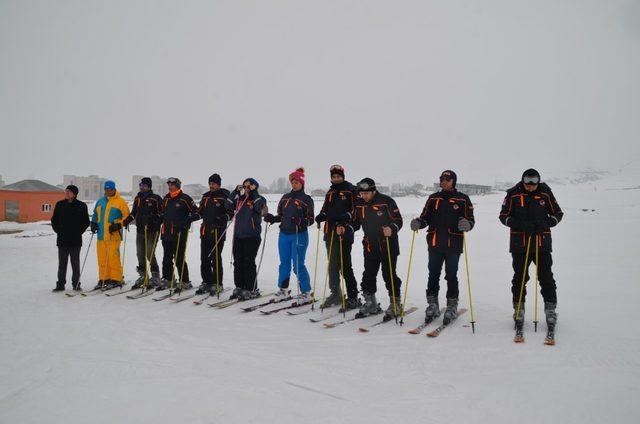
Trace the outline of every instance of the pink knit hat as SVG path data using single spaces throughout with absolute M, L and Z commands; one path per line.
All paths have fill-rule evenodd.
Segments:
M 289 179 L 290 181 L 294 180 L 299 181 L 303 186 L 305 183 L 305 176 L 304 169 L 305 168 L 302 167 L 298 168 L 293 172 L 289 174 Z

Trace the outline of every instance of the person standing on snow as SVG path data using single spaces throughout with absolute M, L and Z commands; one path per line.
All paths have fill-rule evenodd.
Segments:
M 548 185 L 541 182 L 540 174 L 534 169 L 527 169 L 523 174 L 519 183 L 507 191 L 499 217 L 500 222 L 510 228 L 510 252 L 512 256 L 513 275 L 511 288 L 514 311 L 514 319 L 517 328 L 522 329 L 524 321 L 524 307 L 526 292 L 526 287 L 521 287 L 523 275 L 526 268 L 525 283 L 529 280 L 528 270 L 530 263 L 536 261 L 536 248 L 538 252 L 538 271 L 541 293 L 545 303 L 544 308 L 547 325 L 552 328 L 556 325 L 557 315 L 555 310 L 557 304 L 556 285 L 552 271 L 552 249 L 551 228 L 556 226 L 562 219 L 563 213 Z M 522 288 L 522 301 L 518 308 L 519 296 Z
M 400 252 L 398 234 L 403 224 L 402 217 L 396 203 L 392 198 L 377 191 L 375 183 L 371 178 L 365 178 L 357 184 L 360 196 L 355 205 L 355 212 L 354 223 L 357 229 L 361 227 L 364 233 L 363 243 L 364 263 L 364 269 L 361 286 L 364 299 L 364 303 L 357 314 L 359 318 L 383 312 L 376 299 L 377 285 L 376 281 L 379 270 L 382 265 L 382 274 L 390 299 L 390 304 L 385 313 L 384 320 L 389 320 L 402 315 L 400 299 L 400 292 L 401 281 L 397 275 L 396 270 L 397 258 Z
M 219 174 L 212 174 L 208 180 L 210 191 L 203 195 L 198 208 L 197 215 L 203 219 L 200 230 L 201 247 L 201 272 L 202 282 L 195 294 L 202 294 L 209 293 L 215 297 L 223 288 L 223 277 L 222 252 L 226 238 L 226 230 L 228 221 L 233 218 L 234 214 L 233 204 L 229 198 L 229 191 L 221 187 L 221 178 Z
M 262 216 L 268 212 L 266 199 L 258 193 L 259 184 L 254 178 L 246 178 L 242 185 L 238 185 L 230 195 L 230 199 L 235 206 L 236 214 L 234 224 L 233 245 L 232 249 L 234 264 L 234 282 L 236 287 L 231 295 L 232 299 L 246 300 L 260 296 L 257 283 L 256 257 L 260 247 L 261 240 Z
M 163 250 L 162 279 L 156 289 L 163 290 L 171 287 L 171 280 L 175 281 L 173 288 L 181 284 L 182 290 L 191 288 L 188 267 L 186 263 L 186 249 L 189 231 L 192 221 L 198 219 L 196 206 L 192 198 L 181 190 L 181 181 L 177 178 L 172 177 L 167 180 L 169 192 L 163 199 L 163 219 L 161 229 L 161 235 Z
M 124 285 L 123 272 L 119 249 L 122 241 L 122 233 L 123 223 L 130 214 L 129 207 L 116 189 L 116 185 L 114 181 L 109 180 L 104 183 L 104 191 L 105 195 L 96 202 L 91 222 L 91 233 L 97 233 L 97 255 L 99 270 L 99 281 L 94 289 L 108 289 Z
M 457 310 L 459 293 L 457 273 L 460 255 L 463 251 L 463 233 L 472 229 L 474 225 L 473 205 L 467 195 L 456 190 L 457 177 L 456 173 L 450 170 L 445 170 L 440 177 L 440 191 L 429 196 L 420 216 L 411 221 L 411 231 L 417 231 L 429 225 L 427 233 L 429 275 L 426 295 L 428 304 L 425 314 L 425 323 L 429 323 L 440 315 L 438 296 L 440 287 L 439 282 L 443 264 L 445 265 L 445 278 L 447 282 L 447 291 L 446 295 L 447 303 L 443 321 L 445 325 L 457 318 Z
M 56 203 L 51 221 L 52 228 L 57 235 L 58 259 L 58 277 L 56 287 L 52 290 L 56 292 L 65 290 L 67 266 L 70 259 L 72 269 L 72 289 L 76 291 L 81 291 L 80 274 L 80 252 L 82 244 L 82 235 L 90 225 L 87 205 L 83 202 L 77 200 L 78 188 L 74 185 L 68 185 L 65 190 L 65 199 L 61 200 Z
M 342 305 L 344 294 L 341 293 L 340 282 L 340 274 L 342 273 L 345 280 L 347 295 L 345 306 L 347 310 L 359 308 L 361 303 L 358 297 L 358 288 L 352 265 L 351 253 L 354 240 L 354 231 L 353 222 L 355 211 L 355 203 L 358 197 L 358 189 L 345 179 L 344 168 L 340 165 L 332 165 L 330 169 L 331 186 L 325 196 L 325 200 L 320 212 L 315 219 L 319 227 L 324 221 L 324 237 L 329 263 L 328 267 L 330 295 L 326 298 L 321 308 Z M 342 241 L 342 253 L 340 249 L 340 237 Z
M 299 283 L 300 293 L 296 300 L 298 304 L 312 302 L 310 279 L 309 273 L 305 264 L 305 258 L 309 240 L 307 228 L 314 223 L 314 207 L 312 198 L 304 192 L 305 179 L 304 168 L 299 168 L 288 176 L 292 188 L 291 192 L 283 195 L 277 207 L 277 216 L 267 213 L 263 220 L 269 224 L 280 222 L 280 232 L 278 242 L 280 261 L 278 283 L 279 290 L 273 297 L 282 299 L 289 296 L 289 283 L 292 266 Z
M 134 200 L 131 213 L 124 222 L 126 229 L 135 219 L 136 229 L 136 252 L 138 261 L 137 270 L 139 276 L 132 287 L 134 289 L 142 287 L 146 280 L 149 288 L 157 286 L 160 281 L 159 267 L 156 258 L 154 249 L 157 245 L 157 238 L 161 223 L 162 205 L 162 197 L 152 192 L 152 180 L 148 177 L 143 177 L 139 184 L 139 191 Z M 151 271 L 151 279 L 148 279 L 148 265 Z

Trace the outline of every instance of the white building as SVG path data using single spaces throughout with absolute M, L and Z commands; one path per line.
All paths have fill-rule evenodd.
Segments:
M 78 199 L 84 201 L 93 201 L 98 199 L 104 195 L 104 184 L 107 179 L 94 175 L 86 176 L 64 175 L 63 178 L 63 187 L 70 185 L 74 185 L 78 187 L 79 191 L 78 195 Z

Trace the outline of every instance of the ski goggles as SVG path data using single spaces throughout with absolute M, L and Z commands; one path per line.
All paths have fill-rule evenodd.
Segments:
M 449 175 L 442 175 L 444 176 L 440 176 L 439 180 L 441 181 L 439 182 L 448 181 L 452 181 L 453 179 L 453 177 Z
M 539 184 L 540 180 L 541 179 L 537 176 L 524 176 L 523 179 L 523 183 L 526 185 L 535 185 Z
M 370 184 L 367 182 L 359 182 L 357 185 L 358 190 L 361 191 L 373 191 L 376 189 L 375 185 Z
M 178 186 L 182 183 L 181 182 L 178 178 L 170 177 L 172 178 L 168 178 L 166 183 L 168 184 L 172 184 Z

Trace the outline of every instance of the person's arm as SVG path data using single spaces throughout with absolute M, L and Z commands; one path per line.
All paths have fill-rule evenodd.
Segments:
M 55 233 L 59 233 L 61 229 L 59 219 L 60 219 L 59 214 L 59 203 L 56 203 L 51 220 L 51 226 Z
M 399 232 L 403 225 L 403 220 L 401 214 L 397 205 L 395 201 L 391 197 L 388 204 L 388 209 L 390 217 L 391 222 L 390 222 L 389 226 L 393 231 L 395 233 Z

